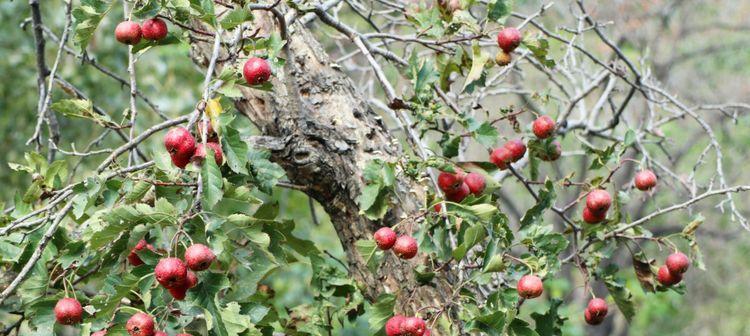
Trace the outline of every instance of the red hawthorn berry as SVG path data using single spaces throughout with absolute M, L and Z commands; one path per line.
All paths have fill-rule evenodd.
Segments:
M 604 316 L 599 316 L 592 314 L 592 313 L 589 309 L 585 309 L 584 312 L 584 317 L 587 324 L 592 325 L 598 325 L 602 323 L 604 319 Z
M 177 258 L 164 258 L 159 261 L 154 271 L 157 281 L 166 288 L 174 288 L 183 284 L 187 275 L 187 268 L 183 262 L 183 261 Z
M 197 284 L 198 283 L 198 279 L 196 275 L 193 271 L 188 270 L 187 272 L 186 281 L 186 285 L 188 289 L 194 288 Z
M 184 284 L 182 285 L 177 287 L 171 288 L 167 288 L 168 292 L 171 294 L 174 299 L 180 301 L 185 299 L 188 288 Z
M 185 333 L 180 333 L 182 334 L 178 334 L 175 336 L 192 336 L 192 335 Z
M 422 336 L 426 330 L 426 326 L 425 321 L 418 317 L 408 317 L 403 320 L 401 327 L 404 336 Z
M 539 277 L 532 275 L 524 275 L 518 282 L 517 287 L 517 291 L 520 297 L 527 299 L 535 298 L 540 296 L 543 291 L 543 285 L 541 280 Z
M 201 166 L 207 154 L 207 152 L 203 143 L 197 143 L 194 153 L 191 160 L 196 166 Z M 215 163 L 219 166 L 223 164 L 223 152 L 220 145 L 215 142 L 207 142 L 206 144 L 214 153 L 214 157 Z
M 688 270 L 690 262 L 689 258 L 684 254 L 680 252 L 676 252 L 669 255 L 666 260 L 666 265 L 670 273 L 675 274 L 680 274 L 684 273 Z
M 140 25 L 138 23 L 131 21 L 124 21 L 119 23 L 116 27 L 115 32 L 115 36 L 116 40 L 124 44 L 133 45 L 137 44 L 140 42 L 142 34 Z
M 422 336 L 429 336 L 431 335 L 431 331 L 428 329 L 426 329 Z
M 508 168 L 508 164 L 513 161 L 513 154 L 508 148 L 504 147 L 500 147 L 492 151 L 490 157 L 490 161 L 497 166 L 500 170 L 504 170 Z
M 440 213 L 442 209 L 442 203 L 438 203 L 434 205 L 433 208 L 436 213 Z
M 657 275 L 657 279 L 662 285 L 667 286 L 671 286 L 678 283 L 682 280 L 682 275 L 679 273 L 671 273 L 666 265 L 659 267 Z
M 393 247 L 395 243 L 396 239 L 396 233 L 389 227 L 382 227 L 375 232 L 373 236 L 376 243 L 379 249 L 383 250 L 387 250 Z
M 130 336 L 155 336 L 155 327 L 153 318 L 149 315 L 141 312 L 139 312 L 130 317 L 130 318 L 126 323 L 126 329 Z
M 196 143 L 194 138 L 186 128 L 182 127 L 177 127 L 169 130 L 164 138 L 164 144 L 172 159 L 174 164 L 176 160 L 181 163 L 186 159 L 189 161 L 196 149 Z M 184 168 L 184 164 L 183 166 L 179 168 Z
M 591 191 L 588 195 L 586 199 L 586 206 L 592 211 L 598 212 L 598 213 L 607 211 L 611 205 L 612 200 L 610 194 L 606 190 L 600 189 L 596 189 Z
M 58 323 L 64 325 L 72 325 L 80 323 L 82 321 L 83 311 L 82 307 L 79 301 L 73 298 L 63 298 L 58 301 L 55 306 L 54 309 L 55 318 Z
M 256 57 L 252 57 L 246 61 L 243 67 L 243 73 L 244 77 L 248 84 L 253 85 L 257 85 L 262 84 L 268 81 L 272 73 L 271 68 L 269 64 L 266 60 Z
M 395 243 L 393 247 L 393 252 L 399 257 L 403 259 L 410 259 L 417 255 L 418 249 L 418 245 L 415 239 L 410 236 L 402 235 L 397 238 Z
M 472 173 L 468 173 L 464 179 L 465 184 L 467 185 L 471 193 L 476 195 L 480 195 L 484 190 L 486 186 L 486 182 L 484 176 L 478 173 L 470 172 Z
M 385 325 L 385 331 L 387 336 L 402 336 L 402 327 L 401 329 L 402 324 L 406 318 L 400 315 L 395 315 L 388 320 Z
M 202 271 L 208 269 L 213 261 L 215 260 L 215 256 L 213 252 L 206 246 L 202 244 L 192 244 L 185 252 L 185 260 L 187 264 L 188 268 L 194 271 Z
M 525 155 L 526 149 L 526 145 L 520 139 L 509 140 L 509 141 L 505 143 L 504 147 L 508 149 L 511 153 L 511 157 L 513 162 L 520 160 Z
M 161 331 L 157 331 L 154 335 L 155 336 L 167 336 L 169 335 L 165 332 Z
M 593 316 L 602 317 L 602 318 L 606 316 L 608 312 L 608 306 L 605 300 L 598 298 L 592 298 L 587 305 L 587 309 Z
M 657 177 L 652 171 L 647 169 L 648 170 L 643 170 L 637 173 L 634 180 L 634 184 L 636 188 L 642 191 L 646 191 L 652 189 L 656 185 L 657 181 Z
M 465 199 L 471 192 L 469 187 L 466 183 L 462 183 L 460 187 L 452 192 L 446 192 L 446 196 L 445 194 L 447 200 L 455 203 L 459 203 Z
M 149 244 L 143 239 L 141 239 L 130 252 L 127 258 L 129 262 L 132 266 L 138 266 L 144 263 L 140 258 L 137 253 L 137 252 L 142 250 L 146 248 L 154 252 L 156 252 L 155 248 L 150 244 Z
M 141 29 L 143 38 L 150 40 L 157 41 L 162 39 L 167 36 L 168 30 L 166 23 L 161 19 L 156 17 L 151 19 L 146 20 L 142 23 L 142 27 Z
M 509 53 L 516 49 L 521 43 L 521 34 L 519 30 L 513 27 L 507 27 L 500 31 L 497 36 L 497 41 L 498 45 L 501 49 L 507 53 Z
M 535 120 L 532 126 L 533 132 L 538 138 L 543 139 L 550 137 L 554 133 L 556 126 L 555 121 L 547 115 L 543 115 Z
M 605 220 L 606 220 L 606 215 L 607 215 L 606 211 L 599 212 L 593 211 L 589 208 L 588 207 L 584 207 L 582 215 L 583 221 L 590 224 L 594 224 L 599 223 Z
M 441 171 L 438 177 L 438 186 L 443 192 L 449 193 L 458 190 L 461 186 L 464 180 L 465 174 L 463 171 L 457 169 L 455 173 Z

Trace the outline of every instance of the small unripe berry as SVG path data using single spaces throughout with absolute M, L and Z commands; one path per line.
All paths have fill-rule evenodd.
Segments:
M 605 220 L 606 220 L 606 211 L 599 212 L 593 211 L 589 208 L 585 206 L 582 215 L 583 221 L 590 224 L 594 224 L 599 223 Z
M 526 146 L 522 141 L 518 139 L 514 139 L 509 141 L 504 144 L 504 147 L 508 149 L 511 153 L 511 157 L 514 162 L 518 161 L 525 155 L 526 151 Z
M 425 321 L 418 317 L 408 317 L 402 322 L 401 326 L 404 336 L 422 336 L 426 330 L 426 326 Z
M 148 40 L 152 40 L 157 41 L 162 39 L 167 36 L 168 30 L 167 25 L 162 19 L 158 18 L 154 18 L 143 21 L 141 29 L 143 37 Z
M 500 31 L 497 36 L 497 41 L 498 45 L 501 49 L 507 53 L 509 53 L 516 49 L 521 43 L 521 34 L 519 30 L 513 27 L 508 27 Z
M 221 147 L 218 143 L 212 142 L 207 142 L 206 146 L 202 143 L 198 143 L 195 149 L 193 156 L 191 157 L 191 161 L 197 166 L 201 166 L 207 154 L 205 147 L 207 146 L 214 152 L 214 159 L 215 163 L 219 166 L 223 164 L 223 153 Z
M 511 53 L 507 53 L 501 50 L 496 54 L 495 61 L 498 66 L 506 66 L 511 63 L 512 59 Z
M 472 172 L 466 175 L 464 179 L 465 184 L 467 185 L 471 193 L 476 195 L 480 195 L 484 191 L 486 184 L 485 178 L 482 174 Z
M 210 248 L 202 244 L 192 244 L 185 252 L 185 260 L 189 269 L 191 270 L 196 271 L 202 271 L 208 269 L 216 257 Z
M 181 259 L 176 258 L 164 258 L 159 261 L 154 271 L 157 281 L 166 288 L 175 288 L 183 284 L 187 275 L 187 268 Z
M 393 248 L 394 253 L 399 257 L 403 259 L 410 259 L 417 255 L 418 250 L 418 246 L 416 240 L 410 236 L 402 235 L 397 238 Z
M 596 189 L 591 191 L 588 195 L 586 199 L 586 206 L 592 211 L 600 213 L 608 210 L 611 205 L 612 200 L 610 194 L 606 190 L 600 189 Z
M 396 241 L 396 233 L 389 227 L 382 227 L 375 232 L 373 236 L 376 243 L 378 247 L 382 250 L 387 250 L 393 247 Z
M 643 170 L 639 172 L 635 175 L 634 183 L 635 187 L 640 190 L 645 191 L 649 190 L 655 186 L 657 182 L 657 178 L 655 174 L 650 170 Z
M 518 281 L 517 288 L 518 293 L 520 297 L 527 299 L 535 298 L 540 296 L 543 291 L 543 285 L 541 280 L 539 277 L 532 275 L 525 275 Z
M 490 157 L 490 161 L 497 166 L 500 170 L 504 170 L 508 168 L 508 164 L 513 161 L 513 156 L 512 151 L 505 147 L 501 147 L 492 151 Z
M 438 185 L 441 190 L 447 193 L 455 191 L 459 189 L 464 179 L 464 175 L 462 171 L 458 171 L 455 173 L 441 171 L 438 177 Z
M 58 323 L 64 325 L 72 325 L 80 323 L 82 320 L 83 313 L 83 309 L 79 301 L 73 298 L 63 298 L 58 301 L 55 306 L 54 309 L 55 318 Z
M 682 280 L 682 275 L 679 273 L 671 273 L 666 265 L 659 267 L 657 275 L 657 279 L 662 285 L 667 286 L 671 286 L 678 283 Z
M 406 318 L 400 315 L 395 315 L 388 320 L 385 325 L 385 331 L 387 336 L 402 336 L 402 324 Z
M 133 315 L 126 323 L 126 329 L 130 336 L 155 336 L 155 327 L 153 318 L 150 315 L 140 312 Z
M 116 26 L 115 33 L 116 40 L 122 43 L 130 45 L 134 45 L 139 43 L 141 39 L 142 34 L 140 25 L 138 23 L 131 21 L 123 21 Z
M 445 194 L 447 200 L 455 203 L 459 203 L 465 199 L 471 192 L 469 187 L 466 183 L 462 183 L 460 187 L 458 189 L 451 192 L 446 192 L 446 196 Z
M 606 316 L 608 312 L 608 306 L 605 300 L 598 298 L 592 298 L 588 304 L 587 309 L 592 315 L 602 317 Z
M 556 128 L 556 124 L 554 120 L 548 116 L 544 115 L 534 120 L 532 127 L 533 132 L 538 138 L 543 139 L 547 138 L 553 134 Z
M 243 69 L 243 73 L 244 77 L 248 84 L 253 85 L 257 85 L 262 84 L 268 81 L 272 73 L 271 68 L 269 64 L 266 60 L 256 57 L 252 57 L 245 62 Z
M 684 273 L 688 270 L 690 262 L 689 258 L 684 254 L 680 252 L 676 252 L 669 255 L 666 260 L 666 265 L 671 274 L 680 274 Z
M 537 152 L 537 157 L 544 161 L 554 161 L 558 159 L 562 154 L 560 142 L 555 140 L 548 144 L 544 146 L 543 150 Z
M 138 266 L 143 264 L 143 262 L 138 255 L 137 252 L 142 250 L 145 248 L 155 252 L 155 248 L 150 244 L 149 244 L 143 239 L 141 239 L 131 251 L 127 257 L 130 264 L 134 266 Z
M 589 309 L 585 309 L 584 314 L 585 322 L 590 325 L 598 325 L 602 323 L 605 317 L 606 316 L 602 316 L 594 315 Z

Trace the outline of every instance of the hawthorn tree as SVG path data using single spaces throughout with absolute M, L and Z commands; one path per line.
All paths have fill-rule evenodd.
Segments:
M 372 335 L 560 335 L 571 319 L 561 313 L 562 307 L 577 306 L 578 320 L 596 326 L 618 315 L 630 321 L 636 309 L 622 276 L 633 272 L 644 291 L 684 291 L 683 274 L 703 265 L 695 234 L 704 218 L 698 213 L 677 232 L 651 233 L 647 225 L 655 219 L 691 209 L 698 202 L 713 202 L 743 228 L 748 224 L 733 196 L 750 188 L 729 180 L 714 120 L 704 117 L 703 111 L 743 109 L 743 104 L 704 105 L 683 101 L 653 77 L 647 59 L 636 59 L 621 41 L 614 41 L 584 0 L 570 1 L 564 6 L 541 0 L 532 12 L 514 11 L 512 1 L 399 1 L 253 2 L 238 0 L 67 0 L 63 5 L 29 0 L 38 76 L 37 120 L 24 161 L 9 166 L 30 182 L 3 214 L 0 241 L 3 275 L 0 307 L 15 317 L 5 322 L 4 334 L 168 335 L 333 335 L 359 320 Z M 204 77 L 193 111 L 165 112 L 139 83 L 146 53 L 186 45 Z M 272 196 L 281 189 L 293 189 L 315 200 L 329 217 L 345 255 L 338 257 L 300 234 Z M 130 100 L 121 116 L 60 74 L 62 65 L 92 68 L 124 87 Z M 290 279 L 313 292 L 312 303 L 287 307 L 268 281 L 295 264 L 310 269 L 310 278 Z M 127 77 L 97 63 L 95 40 L 114 39 L 127 57 Z M 691 141 L 704 148 L 690 171 L 680 171 L 667 150 L 668 142 Z M 63 125 L 85 123 L 97 136 L 89 143 L 76 141 L 66 150 Z M 545 293 L 544 281 L 567 276 L 574 284 L 564 296 Z M 697 133 L 667 140 L 661 130 L 675 123 L 693 125 Z M 44 24 L 42 6 L 54 6 L 53 14 L 65 16 L 59 33 Z M 551 28 L 543 22 L 550 10 L 568 15 L 571 26 Z M 524 312 L 528 301 L 547 299 L 545 314 Z M 623 252 L 632 260 L 632 267 L 615 262 Z M 645 205 L 666 194 L 652 210 Z

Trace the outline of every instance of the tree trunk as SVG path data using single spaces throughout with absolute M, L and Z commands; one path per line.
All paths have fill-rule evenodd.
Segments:
M 381 119 L 360 95 L 351 79 L 332 62 L 319 43 L 304 26 L 296 23 L 289 27 L 289 53 L 292 59 L 287 59 L 286 70 L 277 69 L 272 79 L 273 92 L 242 88 L 243 98 L 235 100 L 235 106 L 261 130 L 263 141 L 256 143 L 271 150 L 273 160 L 282 166 L 291 182 L 306 187 L 305 192 L 319 202 L 330 216 L 347 256 L 351 276 L 362 285 L 361 290 L 370 301 L 385 292 L 398 294 L 396 313 L 413 314 L 421 307 L 444 307 L 450 300 L 450 285 L 440 276 L 436 277 L 431 286 L 419 286 L 414 279 L 412 268 L 425 259 L 419 257 L 407 262 L 399 259 L 389 252 L 375 275 L 369 271 L 363 258 L 356 251 L 355 242 L 362 239 L 370 239 L 377 228 L 392 225 L 409 215 L 418 212 L 425 203 L 424 187 L 406 178 L 400 179 L 397 192 L 399 201 L 394 203 L 383 221 L 372 221 L 360 215 L 357 200 L 364 185 L 362 174 L 366 164 L 376 158 L 395 162 L 402 154 L 402 150 Z M 193 59 L 202 66 L 207 66 L 213 45 L 206 42 L 193 42 Z M 256 27 L 261 28 L 259 36 L 268 33 L 277 25 L 269 13 L 256 11 Z M 240 59 L 237 65 L 240 70 L 244 59 Z M 216 74 L 222 67 L 230 64 L 219 64 Z M 225 49 L 219 59 L 226 58 Z M 437 335 L 447 332 L 432 332 Z

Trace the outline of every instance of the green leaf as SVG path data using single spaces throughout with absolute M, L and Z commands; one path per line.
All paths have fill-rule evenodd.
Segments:
M 371 272 L 376 272 L 383 258 L 383 254 L 379 252 L 378 248 L 374 240 L 358 240 L 355 244 L 356 249 L 360 255 L 365 261 L 368 268 Z
M 463 91 L 471 84 L 479 79 L 482 75 L 485 66 L 487 62 L 490 58 L 486 53 L 482 52 L 482 49 L 477 42 L 472 42 L 472 49 L 473 50 L 472 57 L 472 65 L 470 70 L 465 80 L 462 90 Z
M 80 5 L 73 8 L 72 15 L 75 20 L 75 24 L 73 40 L 81 51 L 85 51 L 97 28 L 102 19 L 112 7 L 113 4 L 117 3 L 116 1 L 90 0 L 81 0 Z
M 152 184 L 144 181 L 139 181 L 133 186 L 132 190 L 127 193 L 124 197 L 125 203 L 131 204 L 140 201 L 147 193 L 151 188 Z
M 223 193 L 222 189 L 223 183 L 221 172 L 214 159 L 213 150 L 208 147 L 208 152 L 201 168 L 201 175 L 203 186 L 203 191 L 202 200 L 203 204 L 206 209 L 211 209 L 222 199 Z
M 530 315 L 534 319 L 536 332 L 540 335 L 549 336 L 562 336 L 562 327 L 567 318 L 559 316 L 558 309 L 562 305 L 562 300 L 558 299 L 551 299 L 549 310 L 544 314 L 542 314 L 535 312 Z
M 71 117 L 91 120 L 92 121 L 102 126 L 109 127 L 118 127 L 120 126 L 113 122 L 109 116 L 95 113 L 91 101 L 82 99 L 66 99 L 55 102 L 49 107 L 55 111 L 62 114 L 67 117 Z
M 474 320 L 467 324 L 466 328 L 469 330 L 478 330 L 492 336 L 501 336 L 506 322 L 505 312 L 501 311 L 497 311 L 492 313 L 484 315 L 477 316 Z
M 241 174 L 248 175 L 248 171 L 246 167 L 248 162 L 247 158 L 248 148 L 247 144 L 241 139 L 240 134 L 237 130 L 231 127 L 225 127 L 223 131 L 222 141 L 223 145 L 222 147 L 225 155 L 227 164 L 232 171 Z
M 207 310 L 212 319 L 206 322 L 211 324 L 207 327 L 217 335 L 222 336 L 228 336 L 230 335 L 224 322 L 223 315 L 217 304 L 217 295 L 221 290 L 229 287 L 230 283 L 228 279 L 225 275 L 217 273 L 207 273 L 201 279 L 198 286 L 188 292 L 188 299 L 194 304 Z
M 521 219 L 520 224 L 521 229 L 538 222 L 541 221 L 544 211 L 550 209 L 556 196 L 553 181 L 547 180 L 543 189 L 539 190 L 539 199 L 538 203 L 528 210 Z
M 221 27 L 227 30 L 233 29 L 244 22 L 251 20 L 253 16 L 250 11 L 244 8 L 236 8 L 225 14 L 223 18 L 220 23 Z
M 483 225 L 475 225 L 468 228 L 463 234 L 460 238 L 462 243 L 456 247 L 452 254 L 455 260 L 461 260 L 469 250 L 474 246 L 480 242 L 487 236 L 487 232 Z
M 522 320 L 515 318 L 510 324 L 508 330 L 508 336 L 539 336 L 539 334 L 530 327 L 528 323 Z
M 249 316 L 243 315 L 240 312 L 240 305 L 236 302 L 231 302 L 224 307 L 220 309 L 221 317 L 224 322 L 224 326 L 226 329 L 227 335 L 232 336 L 237 336 L 241 333 L 249 328 L 253 328 L 252 322 Z
M 483 122 L 480 127 L 473 131 L 473 133 L 475 140 L 484 146 L 488 148 L 493 148 L 495 145 L 499 137 L 499 133 L 497 129 L 488 122 Z
M 496 0 L 489 3 L 488 9 L 488 13 L 487 15 L 489 20 L 495 21 L 499 21 L 500 19 L 505 17 L 511 13 L 511 6 L 512 5 L 508 4 L 509 0 Z
M 616 304 L 623 315 L 629 323 L 635 315 L 635 308 L 633 302 L 633 295 L 625 286 L 622 280 L 615 277 L 615 273 L 617 270 L 616 266 L 610 265 L 611 266 L 604 271 L 606 272 L 602 278 L 610 294 L 614 299 Z
M 370 327 L 370 334 L 374 334 L 383 328 L 387 320 L 392 317 L 396 301 L 396 296 L 392 294 L 381 294 L 374 302 L 376 303 L 368 310 L 370 316 L 368 320 Z

